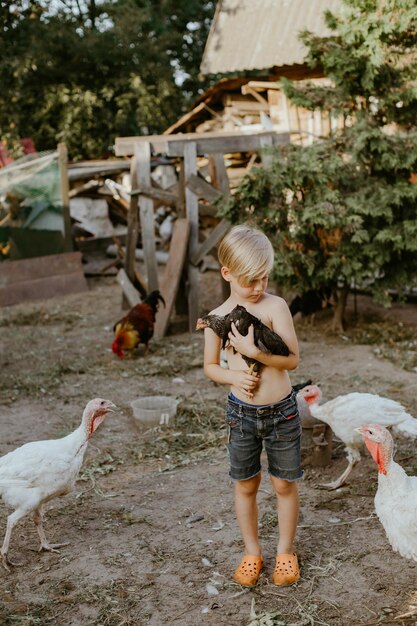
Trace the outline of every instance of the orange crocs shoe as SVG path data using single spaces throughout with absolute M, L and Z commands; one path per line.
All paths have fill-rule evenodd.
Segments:
M 281 554 L 276 556 L 276 563 L 273 575 L 272 581 L 275 585 L 282 586 L 288 586 L 294 584 L 299 580 L 300 576 L 297 556 L 294 552 L 290 554 Z
M 263 561 L 262 556 L 254 555 L 245 555 L 242 559 L 232 578 L 242 586 L 251 587 L 255 586 L 257 584 L 263 565 Z

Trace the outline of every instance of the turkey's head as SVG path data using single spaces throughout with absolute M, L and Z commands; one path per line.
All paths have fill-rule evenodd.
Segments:
M 89 438 L 102 422 L 108 412 L 113 412 L 117 408 L 111 401 L 99 398 L 89 401 L 85 408 L 83 415 L 83 422 L 85 423 L 88 436 Z
M 297 395 L 302 398 L 306 401 L 308 405 L 319 404 L 322 397 L 321 389 L 316 385 L 308 385 L 300 390 Z
M 378 424 L 366 424 L 354 429 L 363 436 L 365 444 L 375 462 L 377 463 L 379 472 L 386 475 L 387 471 L 387 467 L 392 458 L 393 450 L 393 440 L 389 431 L 384 427 Z

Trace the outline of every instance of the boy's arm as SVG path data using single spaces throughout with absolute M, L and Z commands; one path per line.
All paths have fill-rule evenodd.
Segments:
M 254 397 L 252 392 L 259 383 L 259 379 L 257 376 L 248 374 L 245 370 L 233 370 L 220 367 L 220 357 L 221 339 L 209 328 L 205 328 L 204 333 L 205 344 L 204 351 L 204 371 L 207 377 L 217 383 L 232 385 L 239 389 L 249 397 Z
M 298 366 L 299 360 L 299 352 L 298 343 L 291 314 L 287 305 L 283 299 L 279 299 L 272 309 L 272 322 L 273 330 L 278 333 L 287 345 L 291 353 L 288 357 L 284 356 L 265 353 L 257 347 L 254 342 L 254 327 L 250 326 L 247 336 L 242 336 L 232 323 L 232 328 L 233 334 L 229 334 L 230 342 L 233 347 L 239 352 L 268 366 L 283 370 L 293 370 Z

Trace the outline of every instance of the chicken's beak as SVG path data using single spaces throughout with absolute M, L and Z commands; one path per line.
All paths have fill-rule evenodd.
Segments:
M 196 326 L 196 330 L 201 330 L 205 329 L 206 325 L 202 319 L 200 317 L 197 321 Z
M 360 426 L 362 427 L 354 428 L 354 432 L 355 431 L 362 435 L 366 434 L 366 430 L 364 426 Z
M 115 412 L 118 408 L 115 404 L 109 401 L 107 405 L 106 410 L 109 412 Z

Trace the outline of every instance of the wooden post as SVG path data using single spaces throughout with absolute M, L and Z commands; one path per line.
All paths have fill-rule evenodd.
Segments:
M 214 187 L 220 190 L 225 197 L 230 196 L 230 186 L 226 167 L 224 161 L 224 157 L 223 153 L 215 153 L 208 155 L 209 162 L 211 181 Z M 222 296 L 226 300 L 230 295 L 230 287 L 229 283 L 225 281 L 221 275 L 220 276 Z M 224 220 L 222 220 L 215 230 L 219 231 L 219 229 L 224 227 Z M 228 228 L 222 233 L 223 237 Z
M 157 290 L 159 286 L 156 257 L 155 236 L 155 228 L 153 206 L 153 200 L 145 195 L 139 195 L 139 201 L 140 221 L 142 237 L 142 245 L 144 252 L 144 259 L 148 290 L 150 291 Z M 135 152 L 137 167 L 137 183 L 139 188 L 151 188 L 151 169 L 150 165 L 151 155 L 150 142 L 135 143 Z
M 263 152 L 262 157 L 262 161 L 265 167 L 266 168 L 270 168 L 272 164 L 272 155 L 266 152 Z M 262 137 L 260 138 L 261 148 L 267 148 L 272 147 L 272 138 L 267 136 L 266 137 Z
M 190 260 L 196 252 L 198 248 L 198 196 L 190 189 L 186 186 L 185 190 L 186 212 L 186 216 L 190 223 L 190 232 L 188 250 L 188 295 L 189 325 L 189 331 L 194 332 L 199 312 L 199 272 L 198 268 L 192 265 Z M 196 144 L 193 140 L 185 144 L 184 149 L 184 177 L 186 182 L 189 175 L 197 173 L 197 153 Z
M 65 143 L 59 143 L 57 147 L 58 153 L 58 162 L 60 178 L 60 183 L 64 229 L 64 252 L 69 252 L 73 251 L 72 233 L 69 205 L 69 193 L 68 170 L 68 155 L 67 148 Z
M 139 227 L 138 208 L 138 195 L 131 195 L 128 213 L 126 243 L 126 252 L 124 260 L 124 268 L 128 279 L 132 282 L 134 281 L 135 271 L 135 253 L 137 245 Z M 131 185 L 133 190 L 137 185 L 137 165 L 136 158 L 134 155 L 131 160 L 130 174 L 131 178 Z M 122 301 L 122 309 L 127 309 L 131 304 L 125 292 L 123 292 Z
M 170 245 L 169 257 L 161 282 L 161 292 L 166 304 L 165 309 L 161 306 L 156 318 L 155 333 L 155 337 L 163 337 L 166 333 L 168 326 L 170 317 L 179 286 L 185 259 L 187 252 L 190 223 L 186 218 L 178 218 L 175 223 L 172 237 Z

